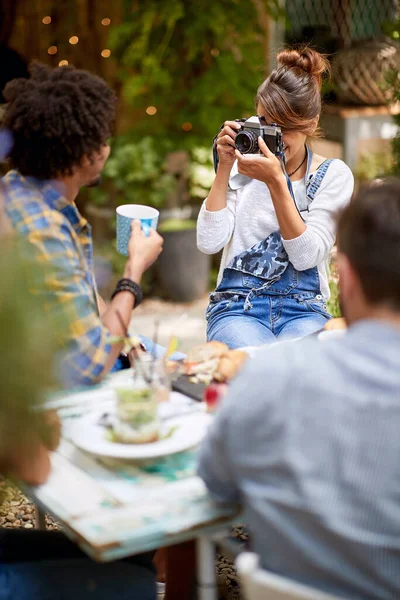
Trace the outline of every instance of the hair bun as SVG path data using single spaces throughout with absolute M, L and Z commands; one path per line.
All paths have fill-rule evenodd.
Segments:
M 289 49 L 281 51 L 277 56 L 278 66 L 290 68 L 297 68 L 303 70 L 316 80 L 317 85 L 321 87 L 322 77 L 325 72 L 330 73 L 330 64 L 326 57 L 318 52 L 306 46 L 298 49 Z

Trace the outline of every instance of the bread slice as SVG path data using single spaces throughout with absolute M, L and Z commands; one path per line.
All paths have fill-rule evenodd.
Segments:
M 213 372 L 217 366 L 220 358 L 223 354 L 229 351 L 229 349 L 227 345 L 217 341 L 211 341 L 194 347 L 189 351 L 184 361 L 184 370 L 187 375 L 192 375 L 198 373 Z
M 248 359 L 248 355 L 246 352 L 239 350 L 230 350 L 220 358 L 218 366 L 214 374 L 214 379 L 219 382 L 225 382 L 229 381 L 235 377 L 238 373 L 247 359 Z

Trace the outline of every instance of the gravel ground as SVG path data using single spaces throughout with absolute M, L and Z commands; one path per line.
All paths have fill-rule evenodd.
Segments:
M 24 494 L 15 487 L 3 479 L 0 483 L 0 497 L 2 501 L 0 505 L 0 527 L 7 528 L 16 528 L 35 529 L 35 512 L 34 505 L 28 500 Z M 60 527 L 50 516 L 46 516 L 46 529 L 58 531 Z
M 217 554 L 216 563 L 216 569 L 220 600 L 242 600 L 242 598 L 239 579 L 235 568 L 232 562 L 227 558 L 221 554 Z M 248 538 L 244 525 L 239 525 L 234 528 L 232 533 L 233 537 L 242 542 L 247 542 Z

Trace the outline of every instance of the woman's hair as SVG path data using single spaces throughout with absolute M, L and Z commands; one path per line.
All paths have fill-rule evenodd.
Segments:
M 330 64 L 326 57 L 309 47 L 304 46 L 296 49 L 286 49 L 277 54 L 277 68 L 273 70 L 269 76 L 259 87 L 256 97 L 256 105 L 261 104 L 268 116 L 269 120 L 281 126 L 288 131 L 298 131 L 308 136 L 315 135 L 317 120 L 321 111 L 321 90 L 323 74 L 330 72 Z
M 77 69 L 71 66 L 52 68 L 35 62 L 30 68 L 30 79 L 16 79 L 8 83 L 4 91 L 4 97 L 8 103 L 1 126 L 11 133 L 13 144 L 8 156 L 11 166 L 19 170 L 21 174 L 32 176 L 42 179 L 50 179 L 62 175 L 71 174 L 73 167 L 78 166 L 84 156 L 91 158 L 105 144 L 112 133 L 115 115 L 116 96 L 103 79 L 86 71 Z

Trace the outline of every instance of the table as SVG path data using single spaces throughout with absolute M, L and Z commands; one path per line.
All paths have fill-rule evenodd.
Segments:
M 198 554 L 198 579 L 200 600 L 212 600 L 216 599 L 215 578 L 215 540 L 229 530 L 233 519 L 238 513 L 238 506 L 215 505 L 209 496 L 203 482 L 196 474 L 196 449 L 142 463 L 125 462 L 114 459 L 94 457 L 76 448 L 70 440 L 70 432 L 77 418 L 93 409 L 106 410 L 112 405 L 113 387 L 121 374 L 108 377 L 103 385 L 90 390 L 53 398 L 47 405 L 57 409 L 63 423 L 63 435 L 59 448 L 51 455 L 52 471 L 49 479 L 44 485 L 33 488 L 21 486 L 41 510 L 49 513 L 62 524 L 65 533 L 96 561 L 109 561 L 197 538 Z M 170 402 L 180 411 L 189 410 L 204 410 L 203 405 L 173 391 Z

